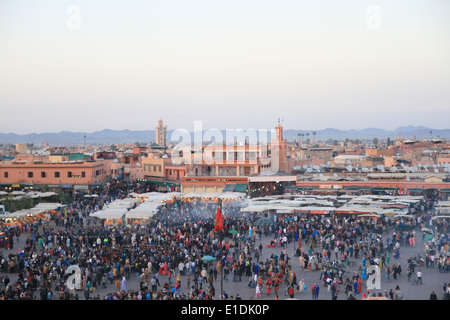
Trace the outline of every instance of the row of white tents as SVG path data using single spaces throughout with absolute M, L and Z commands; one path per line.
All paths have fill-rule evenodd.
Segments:
M 436 211 L 440 214 L 450 214 L 450 201 L 439 201 L 436 205 L 435 207 Z
M 59 203 L 39 203 L 34 207 L 29 209 L 25 209 L 9 213 L 3 214 L 0 217 L 3 218 L 14 218 L 18 219 L 27 216 L 33 216 L 51 210 L 56 210 L 65 206 Z
M 118 199 L 106 205 L 100 210 L 89 215 L 103 220 L 107 219 L 111 220 L 138 219 L 148 219 L 158 212 L 158 209 L 163 206 L 165 201 L 184 198 L 193 198 L 202 199 L 206 198 L 231 199 L 241 199 L 244 197 L 242 193 L 191 193 L 185 194 L 177 192 L 162 193 L 156 192 L 151 192 L 147 193 L 130 193 L 126 199 Z
M 0 191 L 0 196 L 13 196 L 15 200 L 16 199 L 20 199 L 24 197 L 29 197 L 34 199 L 39 198 L 46 198 L 57 195 L 55 192 L 42 192 L 32 191 L 28 192 L 20 191 L 11 191 L 13 192 Z
M 387 214 L 404 215 L 408 213 L 408 206 L 414 206 L 424 198 L 420 196 L 404 196 L 373 195 L 355 196 L 345 195 L 341 196 L 331 195 L 320 195 L 270 196 L 259 198 L 247 199 L 243 193 L 189 193 L 185 194 L 177 192 L 162 193 L 158 192 L 141 193 L 130 193 L 127 198 L 116 200 L 104 206 L 101 210 L 91 213 L 90 216 L 98 218 L 102 220 L 148 219 L 158 212 L 159 208 L 164 205 L 165 201 L 176 199 L 226 199 L 245 200 L 245 206 L 241 208 L 241 212 L 278 213 L 298 213 L 305 212 L 323 214 L 338 212 L 343 213 L 373 214 L 381 216 Z M 64 205 L 57 203 L 40 203 L 34 208 L 7 214 L 3 217 L 19 217 L 37 214 L 49 210 L 55 210 Z M 437 207 L 450 211 L 450 201 L 439 203 Z
M 408 207 L 418 205 L 423 198 L 422 196 L 379 196 L 375 195 L 361 196 L 352 196 L 348 195 L 338 196 L 332 195 L 328 196 L 300 195 L 294 196 L 271 196 L 260 198 L 255 198 L 248 201 L 249 205 L 241 210 L 243 212 L 251 212 L 279 214 L 288 213 L 305 213 L 328 214 L 334 213 L 351 214 L 373 214 L 378 216 L 387 215 L 408 215 Z

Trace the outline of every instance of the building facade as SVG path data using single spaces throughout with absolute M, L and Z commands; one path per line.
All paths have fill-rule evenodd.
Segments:
M 0 164 L 0 186 L 6 186 L 45 185 L 71 185 L 83 185 L 87 186 L 92 185 L 101 184 L 105 182 L 107 174 L 103 161 L 87 162 L 89 161 L 82 161 L 78 162 L 52 162 L 30 163 L 18 163 L 12 162 L 8 164 Z

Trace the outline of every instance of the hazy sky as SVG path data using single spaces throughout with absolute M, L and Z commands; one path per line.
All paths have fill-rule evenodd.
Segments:
M 63 130 L 91 132 L 107 128 L 137 130 L 154 129 L 159 118 L 163 119 L 170 129 L 183 128 L 191 130 L 195 121 L 203 121 L 203 128 L 273 128 L 279 116 L 287 129 L 317 130 L 329 127 L 344 129 L 375 127 L 391 129 L 404 125 L 423 125 L 438 129 L 450 128 L 450 1 L 446 0 L 226 0 L 126 0 L 121 1 L 79 0 L 0 0 L 0 104 L 1 116 L 0 133 L 58 132 Z

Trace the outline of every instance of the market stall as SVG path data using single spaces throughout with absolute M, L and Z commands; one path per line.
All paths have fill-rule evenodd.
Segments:
M 123 224 L 123 220 L 127 210 L 126 208 L 105 208 L 105 209 L 91 213 L 90 216 L 96 218 L 100 219 L 104 225 L 121 225 Z

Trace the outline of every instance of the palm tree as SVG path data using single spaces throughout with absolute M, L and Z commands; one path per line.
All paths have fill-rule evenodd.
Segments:
M 377 145 L 379 140 L 377 140 L 379 139 L 375 137 L 374 139 L 373 137 L 373 143 L 376 147 Z
M 300 137 L 304 137 L 306 135 L 303 133 L 298 133 L 299 138 Z M 302 138 L 301 140 L 301 144 L 303 142 Z

